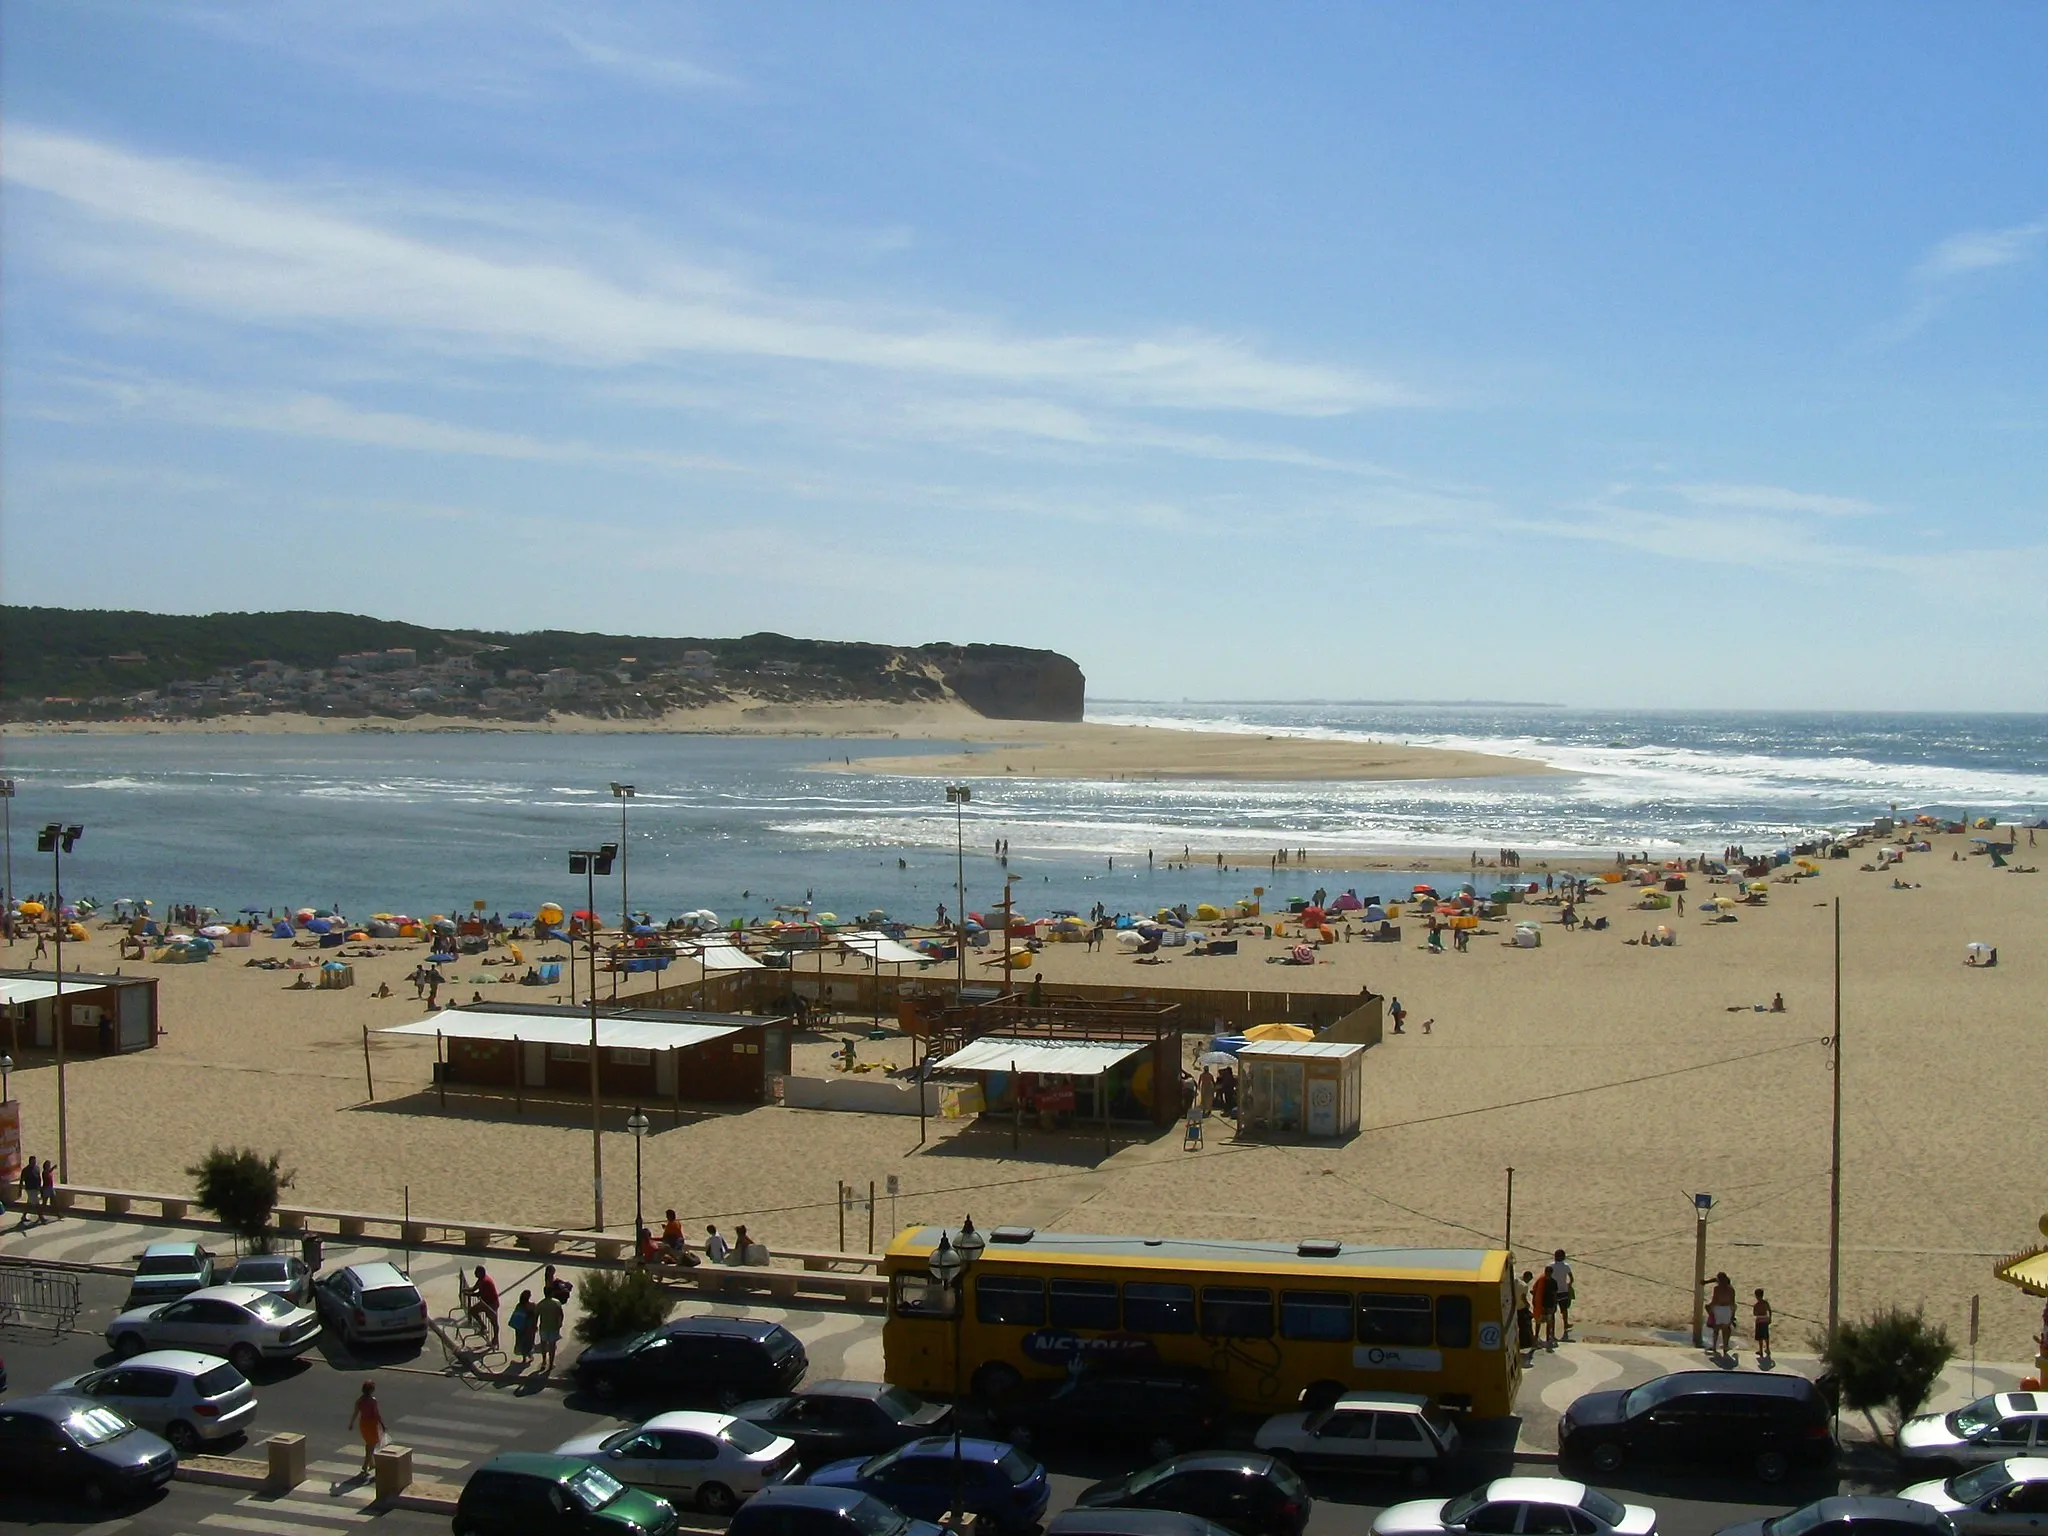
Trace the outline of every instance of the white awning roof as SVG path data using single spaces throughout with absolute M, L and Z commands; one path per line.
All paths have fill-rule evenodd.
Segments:
M 1366 1044 L 1353 1042 L 1271 1040 L 1250 1042 L 1237 1051 L 1238 1058 L 1299 1060 L 1315 1058 L 1340 1059 L 1363 1053 L 1367 1048 Z
M 451 1038 L 589 1046 L 590 1026 L 588 1015 L 503 1012 L 472 1008 L 443 1010 L 417 1022 L 384 1028 L 379 1033 Z M 662 1050 L 692 1046 L 737 1033 L 742 1025 L 667 1021 L 599 1016 L 597 1028 L 600 1049 L 620 1048 Z
M 26 1004 L 57 996 L 59 989 L 55 980 L 27 977 L 0 978 L 0 1004 Z M 73 990 L 79 990 L 89 984 L 82 981 L 74 984 Z
M 917 964 L 925 962 L 925 956 L 880 933 L 868 931 L 837 935 L 837 942 L 849 951 L 867 956 L 879 964 Z
M 705 971 L 732 971 L 763 968 L 762 963 L 729 942 L 711 941 L 695 946 L 694 951 Z
M 1011 1071 L 1094 1076 L 1149 1048 L 1148 1042 L 1129 1043 L 1080 1040 L 1055 1041 L 986 1035 L 936 1064 L 935 1070 L 1004 1072 Z

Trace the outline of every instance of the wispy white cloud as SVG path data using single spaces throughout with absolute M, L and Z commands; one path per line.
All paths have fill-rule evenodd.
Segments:
M 2002 229 L 1959 232 L 1939 242 L 1915 272 L 1922 279 L 1938 280 L 2014 264 L 2030 259 L 2042 246 L 2048 235 L 2048 220 L 2039 220 Z
M 1712 508 L 1729 508 L 1760 512 L 1776 512 L 1834 517 L 1863 516 L 1877 511 L 1875 505 L 1860 498 L 1802 492 L 1769 485 L 1699 483 L 1674 485 L 1671 489 L 1693 505 Z
M 553 29 L 574 57 L 590 65 L 646 84 L 691 91 L 727 91 L 737 88 L 737 80 L 681 56 L 605 42 L 562 25 Z
M 1149 336 L 1023 333 L 954 315 L 917 313 L 774 293 L 675 257 L 647 270 L 623 274 L 564 250 L 543 258 L 443 231 L 431 237 L 388 228 L 285 190 L 194 163 L 150 157 L 79 136 L 16 126 L 3 173 L 17 189 L 44 194 L 63 217 L 22 227 L 56 243 L 72 270 L 242 325 L 330 329 L 381 342 L 523 357 L 596 369 L 690 357 L 736 359 L 758 366 L 816 364 L 889 376 L 1074 393 L 1121 405 L 1319 416 L 1420 403 L 1415 390 L 1350 368 L 1274 358 L 1243 342 L 1190 328 Z

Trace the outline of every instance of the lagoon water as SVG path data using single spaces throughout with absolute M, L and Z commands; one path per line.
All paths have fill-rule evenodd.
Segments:
M 877 907 L 919 921 L 955 898 L 954 819 L 937 781 L 821 771 L 824 760 L 933 752 L 933 743 L 671 736 L 365 732 L 334 736 L 75 735 L 7 739 L 5 772 L 20 786 L 12 807 L 14 884 L 24 892 L 48 886 L 48 861 L 34 853 L 33 828 L 58 817 L 89 828 L 66 866 L 66 895 L 196 902 L 223 908 L 338 904 L 343 911 L 530 910 L 547 899 L 582 905 L 564 855 L 619 836 L 611 779 L 634 783 L 627 865 L 632 905 L 660 916 L 706 906 L 729 918 L 806 900 L 846 916 Z M 1897 806 L 2035 820 L 2048 811 L 2048 719 L 2041 716 L 1566 711 L 1520 707 L 1095 702 L 1090 720 L 1278 735 L 1363 736 L 1537 758 L 1567 771 L 1551 777 L 1364 784 L 1104 783 L 977 778 L 963 822 L 969 908 L 998 901 L 1004 872 L 991 855 L 995 838 L 1008 837 L 1021 909 L 1133 909 L 1240 896 L 1260 884 L 1285 897 L 1323 886 L 1404 891 L 1409 873 L 1463 875 L 1471 850 L 1514 846 L 1529 857 L 1774 846 L 1790 834 L 1850 826 Z M 1251 851 L 1286 846 L 1361 856 L 1399 850 L 1389 874 L 1270 876 L 1264 856 L 1233 871 L 1163 868 L 1184 847 Z M 620 906 L 617 878 L 599 884 L 598 910 Z

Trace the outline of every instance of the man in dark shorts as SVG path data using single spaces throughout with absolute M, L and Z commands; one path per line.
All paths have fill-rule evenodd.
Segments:
M 1757 1288 L 1754 1293 L 1753 1311 L 1756 1358 L 1759 1364 L 1768 1365 L 1772 1360 L 1770 1337 L 1772 1309 L 1763 1289 Z
M 1564 1340 L 1570 1342 L 1571 1324 L 1570 1313 L 1575 1291 L 1575 1275 L 1562 1248 L 1554 1251 L 1553 1260 L 1544 1271 L 1550 1282 L 1549 1290 L 1551 1302 L 1561 1326 Z
M 1531 1286 L 1534 1274 L 1526 1269 L 1515 1283 L 1515 1308 L 1519 1351 L 1531 1361 L 1537 1344 L 1532 1304 Z

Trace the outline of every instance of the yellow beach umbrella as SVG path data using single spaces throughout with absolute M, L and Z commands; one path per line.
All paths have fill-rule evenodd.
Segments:
M 1274 1022 L 1253 1026 L 1245 1031 L 1245 1039 L 1255 1041 L 1309 1041 L 1315 1038 L 1313 1031 L 1307 1027 L 1283 1022 Z

